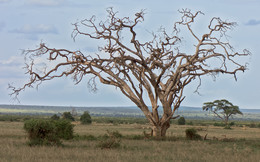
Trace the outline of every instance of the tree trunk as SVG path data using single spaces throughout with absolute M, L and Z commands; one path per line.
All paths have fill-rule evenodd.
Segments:
M 228 126 L 228 117 L 225 117 L 225 126 Z
M 158 126 L 154 125 L 152 128 L 152 133 L 150 134 L 154 137 L 158 138 L 162 138 L 166 136 L 166 133 L 167 131 L 170 126 L 170 121 L 168 121 L 163 124 L 165 125 L 156 125 Z
M 170 126 L 170 120 L 166 122 L 165 123 L 162 127 L 162 132 L 161 133 L 162 137 L 165 137 L 166 135 L 166 133 L 168 129 Z

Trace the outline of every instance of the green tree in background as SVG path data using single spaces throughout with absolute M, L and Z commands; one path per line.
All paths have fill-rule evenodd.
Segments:
M 70 112 L 64 112 L 62 116 L 64 120 L 65 119 L 72 121 L 75 121 L 75 119 Z
M 178 125 L 185 125 L 186 122 L 184 117 L 180 117 L 178 120 Z
M 203 110 L 212 112 L 225 123 L 226 127 L 228 124 L 228 122 L 229 118 L 237 114 L 243 115 L 243 114 L 239 109 L 239 107 L 234 105 L 230 102 L 227 100 L 224 99 L 220 100 L 216 100 L 213 102 L 207 102 L 203 104 Z
M 80 120 L 81 124 L 91 124 L 92 122 L 91 116 L 90 115 L 88 111 L 86 111 L 81 115 Z

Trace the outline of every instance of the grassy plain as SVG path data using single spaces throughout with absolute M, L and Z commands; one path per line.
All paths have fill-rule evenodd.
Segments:
M 76 121 L 74 130 L 78 137 L 92 135 L 96 137 L 106 134 L 107 130 L 120 132 L 123 136 L 120 147 L 112 149 L 101 149 L 97 146 L 100 141 L 98 140 L 90 140 L 82 138 L 76 138 L 72 140 L 63 142 L 64 146 L 59 147 L 55 146 L 50 147 L 46 146 L 39 146 L 31 147 L 25 144 L 28 140 L 25 132 L 23 129 L 23 122 L 12 122 L 2 121 L 0 124 L 0 156 L 1 162 L 18 161 L 24 162 L 31 161 L 42 162 L 49 161 L 88 161 L 123 162 L 132 161 L 130 162 L 157 161 L 188 161 L 195 162 L 212 161 L 210 162 L 219 161 L 223 162 L 227 161 L 230 162 L 234 161 L 238 162 L 243 161 L 251 162 L 256 162 L 260 161 L 260 128 L 239 127 L 235 127 L 231 130 L 227 130 L 222 127 L 208 126 L 186 126 L 172 125 L 168 132 L 169 140 L 164 140 L 160 141 L 148 139 L 138 139 L 129 138 L 127 137 L 142 136 L 144 131 L 149 132 L 148 124 L 119 124 L 95 123 L 91 125 L 80 125 Z M 192 127 L 196 128 L 199 134 L 204 137 L 207 133 L 207 140 L 199 141 L 190 141 L 185 139 L 185 129 Z

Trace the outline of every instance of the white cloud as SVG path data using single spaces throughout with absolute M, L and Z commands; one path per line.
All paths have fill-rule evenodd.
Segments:
M 66 0 L 26 0 L 28 4 L 36 5 L 43 6 L 55 6 L 60 5 Z
M 252 19 L 248 21 L 245 25 L 253 26 L 258 25 L 260 25 L 260 20 L 259 20 Z
M 24 57 L 18 56 L 12 56 L 6 60 L 0 60 L 0 66 L 20 66 L 24 64 Z
M 8 79 L 9 78 L 19 78 L 24 77 L 24 68 L 23 70 L 24 64 L 24 58 L 20 56 L 13 56 L 5 60 L 0 60 L 0 80 L 4 79 L 4 78 Z
M 50 25 L 38 24 L 40 25 L 33 25 L 28 24 L 24 25 L 24 26 L 20 28 L 14 29 L 8 32 L 22 34 L 24 34 L 25 38 L 27 39 L 34 40 L 38 40 L 39 35 L 42 34 L 58 34 L 58 31 L 54 26 Z
M 58 32 L 56 28 L 54 26 L 41 24 L 33 26 L 34 25 L 27 24 L 22 27 L 17 29 L 12 30 L 11 32 L 16 33 L 31 34 L 57 34 Z

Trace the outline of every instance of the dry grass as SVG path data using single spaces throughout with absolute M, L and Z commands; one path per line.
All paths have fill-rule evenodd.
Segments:
M 0 162 L 11 161 L 40 161 L 85 161 L 104 161 L 108 162 L 112 161 L 125 162 L 129 161 L 133 162 L 144 161 L 192 161 L 196 162 L 207 161 L 230 161 L 228 162 L 251 161 L 257 162 L 260 158 L 260 128 L 251 128 L 243 129 L 239 127 L 235 128 L 232 130 L 225 130 L 220 127 L 213 127 L 193 126 L 199 130 L 199 134 L 204 135 L 208 132 L 208 138 L 212 140 L 214 136 L 219 139 L 219 141 L 215 140 L 199 141 L 189 141 L 182 139 L 175 141 L 134 140 L 122 139 L 121 147 L 116 149 L 101 149 L 97 147 L 98 141 L 76 140 L 64 141 L 64 147 L 47 147 L 43 146 L 39 147 L 30 147 L 26 145 L 26 135 L 23 129 L 23 122 L 0 122 L 0 141 L 1 145 L 0 152 Z M 92 135 L 97 136 L 105 134 L 107 130 L 117 130 L 124 135 L 141 135 L 144 129 L 148 132 L 147 125 L 139 125 L 135 124 L 123 125 L 99 124 L 94 124 L 90 125 L 75 125 L 75 133 L 82 135 Z M 175 136 L 184 137 L 185 129 L 192 126 L 172 126 L 169 131 L 168 136 Z M 235 141 L 227 142 L 220 141 L 225 138 L 228 139 L 235 139 Z M 246 140 L 239 140 L 243 138 Z

